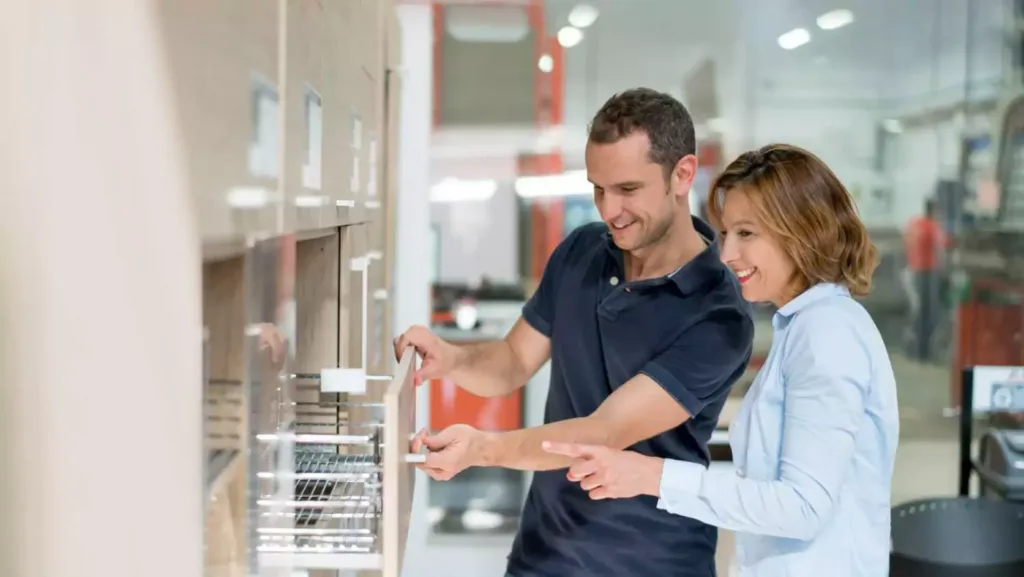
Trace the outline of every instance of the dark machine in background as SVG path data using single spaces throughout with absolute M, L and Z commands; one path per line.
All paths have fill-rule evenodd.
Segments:
M 498 302 L 526 302 L 526 291 L 522 285 L 517 283 L 496 283 L 485 278 L 476 286 L 465 283 L 437 283 L 432 286 L 432 326 L 470 329 L 478 327 L 481 321 L 477 314 L 463 315 L 463 323 L 469 323 L 468 318 L 474 318 L 473 322 L 467 326 L 460 327 L 457 322 L 458 312 L 465 307 L 477 307 L 477 303 Z

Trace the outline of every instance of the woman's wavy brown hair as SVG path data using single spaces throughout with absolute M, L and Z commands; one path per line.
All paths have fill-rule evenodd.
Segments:
M 866 228 L 859 217 L 852 197 L 829 167 L 811 152 L 786 144 L 772 144 L 759 149 L 742 154 L 719 175 L 711 187 L 707 206 L 710 219 L 717 228 L 722 229 L 722 213 L 725 197 L 730 191 L 739 190 L 749 198 L 761 222 L 793 261 L 797 270 L 796 284 L 801 292 L 822 281 L 845 285 L 853 295 L 864 296 L 870 292 L 873 273 L 878 263 L 877 251 L 871 242 Z

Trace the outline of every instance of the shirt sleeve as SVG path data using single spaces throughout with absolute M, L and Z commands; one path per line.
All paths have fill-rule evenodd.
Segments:
M 830 518 L 854 455 L 856 435 L 865 410 L 865 400 L 871 379 L 871 359 L 852 321 L 831 315 L 807 318 L 807 323 L 798 330 L 794 323 L 781 369 L 785 394 L 781 457 L 778 477 L 773 480 L 746 479 L 740 470 L 709 470 L 697 464 L 666 460 L 658 508 L 733 531 L 800 540 L 812 540 Z
M 706 316 L 684 331 L 668 349 L 658 354 L 639 371 L 655 381 L 667 392 L 692 416 L 699 414 L 707 404 L 721 397 L 744 371 L 751 354 L 754 333 L 753 322 L 747 310 L 739 307 L 721 307 L 710 312 Z
M 570 255 L 583 234 L 591 229 L 591 225 L 584 225 L 572 231 L 555 249 L 549 257 L 537 288 L 531 297 L 523 307 L 522 316 L 527 323 L 546 337 L 551 338 L 557 294 L 561 283 L 562 274 L 569 260 Z

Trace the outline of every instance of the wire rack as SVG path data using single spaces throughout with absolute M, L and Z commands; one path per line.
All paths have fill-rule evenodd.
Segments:
M 314 569 L 380 569 L 382 562 L 379 536 L 382 505 L 381 482 L 382 476 L 380 422 L 374 419 L 383 409 L 382 403 L 342 402 L 334 395 L 316 393 L 316 400 L 295 401 L 296 433 L 260 435 L 256 439 L 264 445 L 288 440 L 294 446 L 294 470 L 287 472 L 259 472 L 258 477 L 277 482 L 260 485 L 266 487 L 290 482 L 290 497 L 282 499 L 280 494 L 261 494 L 258 503 L 261 519 L 258 529 L 258 550 L 265 564 L 289 563 L 292 567 Z M 349 420 L 357 413 L 367 419 L 354 423 Z

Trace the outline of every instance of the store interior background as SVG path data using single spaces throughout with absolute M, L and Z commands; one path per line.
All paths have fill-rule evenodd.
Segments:
M 545 0 L 541 18 L 528 6 L 400 6 L 409 76 L 433 96 L 433 103 L 406 103 L 425 146 L 429 139 L 429 163 L 421 167 L 431 186 L 429 192 L 403 188 L 400 218 L 418 218 L 428 196 L 433 257 L 418 264 L 435 284 L 431 318 L 440 326 L 456 295 L 490 285 L 532 286 L 538 271 L 537 260 L 572 227 L 593 216 L 585 186 L 573 186 L 573 171 L 582 170 L 587 121 L 607 97 L 628 87 L 648 86 L 680 97 L 696 120 L 702 163 L 719 167 L 742 151 L 771 142 L 786 142 L 809 148 L 829 163 L 851 190 L 883 256 L 872 296 L 865 301 L 888 342 L 898 379 L 902 429 L 892 504 L 927 496 L 951 496 L 957 493 L 957 392 L 951 384 L 956 303 L 945 304 L 931 360 L 909 360 L 904 349 L 910 308 L 901 277 L 904 266 L 902 230 L 944 182 L 960 183 L 972 191 L 991 186 L 998 131 L 1006 102 L 1022 90 L 1012 27 L 1015 6 L 1008 0 L 867 1 L 810 0 L 691 2 L 672 0 L 592 0 L 584 3 L 573 0 Z M 437 567 L 436 575 L 501 575 L 514 524 L 494 491 L 516 493 L 523 481 L 517 475 L 466 474 L 458 496 L 435 483 L 418 491 L 414 517 L 431 523 L 414 523 L 407 560 L 412 567 Z M 478 302 L 480 321 L 474 331 L 438 327 L 455 338 L 493 338 L 518 311 L 503 299 L 504 307 Z M 480 419 L 486 407 L 443 401 L 445 384 L 433 382 L 429 404 L 435 414 L 423 417 L 433 426 L 466 417 Z M 516 403 L 491 410 L 518 413 L 526 426 L 539 422 L 545 384 L 541 373 Z M 765 353 L 770 339 L 770 310 L 759 317 L 757 346 Z M 460 512 L 463 524 L 441 517 L 445 506 Z M 1016 328 L 980 326 L 975 332 L 1020 331 Z M 578 34 L 563 27 L 588 22 Z M 952 261 L 947 276 L 959 279 Z M 538 24 L 549 40 L 537 39 Z M 971 233 L 957 224 L 956 234 Z
M 582 176 L 587 121 L 613 92 L 644 85 L 678 96 L 696 120 L 702 172 L 691 193 L 695 212 L 712 176 L 738 153 L 774 141 L 807 147 L 829 162 L 853 194 L 882 256 L 873 294 L 863 301 L 884 334 L 899 382 L 901 435 L 892 505 L 926 497 L 958 494 L 959 371 L 969 365 L 1024 365 L 1024 279 L 1017 270 L 1024 238 L 1024 0 L 394 0 L 402 40 L 394 192 L 393 279 L 387 297 L 395 335 L 412 325 L 429 325 L 446 338 L 462 341 L 501 338 L 537 281 L 549 252 L 573 227 L 596 217 Z M 252 62 L 246 62 L 244 90 L 215 99 L 221 78 L 217 70 L 202 68 L 204 51 L 245 52 L 240 35 L 247 24 L 197 30 L 196 50 L 179 50 L 177 64 L 208 83 L 195 83 L 178 104 L 167 60 L 161 8 L 210 6 L 194 0 L 97 2 L 86 7 L 78 0 L 14 3 L 13 17 L 0 19 L 0 78 L 14 78 L 21 84 L 0 92 L 0 488 L 6 497 L 0 575 L 138 574 L 141 566 L 161 575 L 189 575 L 198 570 L 203 539 L 197 525 L 206 502 L 199 463 L 205 461 L 199 313 L 205 309 L 199 211 L 184 151 L 219 152 L 217 138 L 185 139 L 177 114 L 198 112 L 190 118 L 218 122 L 223 106 L 246 106 Z M 408 577 L 501 577 L 530 475 L 501 470 L 472 470 L 440 484 L 418 472 L 403 574 Z M 904 286 L 903 228 L 938 192 L 945 205 L 943 224 L 957 241 L 940 271 L 946 285 L 928 359 L 911 359 L 907 347 L 910 296 Z M 522 392 L 503 399 L 477 400 L 438 380 L 416 389 L 418 426 L 438 428 L 460 420 L 491 429 L 541 423 L 548 376 L 543 368 Z M 378 0 L 261 0 L 264 13 L 314 12 L 337 1 L 373 8 Z M 769 347 L 771 310 L 759 308 L 752 370 L 735 386 L 733 409 Z M 296 98 L 277 118 L 293 129 L 281 152 L 303 149 Z M 178 47 L 193 48 L 187 12 L 173 21 Z M 301 27 L 267 43 L 266 53 L 301 42 Z M 222 147 L 241 167 L 250 139 Z M 281 163 L 289 178 L 298 177 L 301 155 Z M 301 68 L 287 62 L 277 72 L 299 69 L 288 90 L 307 81 Z M 338 339 L 358 323 L 335 315 Z M 712 439 L 717 450 L 728 446 L 724 427 Z M 322 158 L 324 167 L 359 156 Z M 984 303 L 971 289 L 987 281 Z M 334 144 L 348 142 L 335 122 Z M 349 192 L 338 177 L 331 194 Z M 297 235 L 301 230 L 275 230 L 274 235 Z

